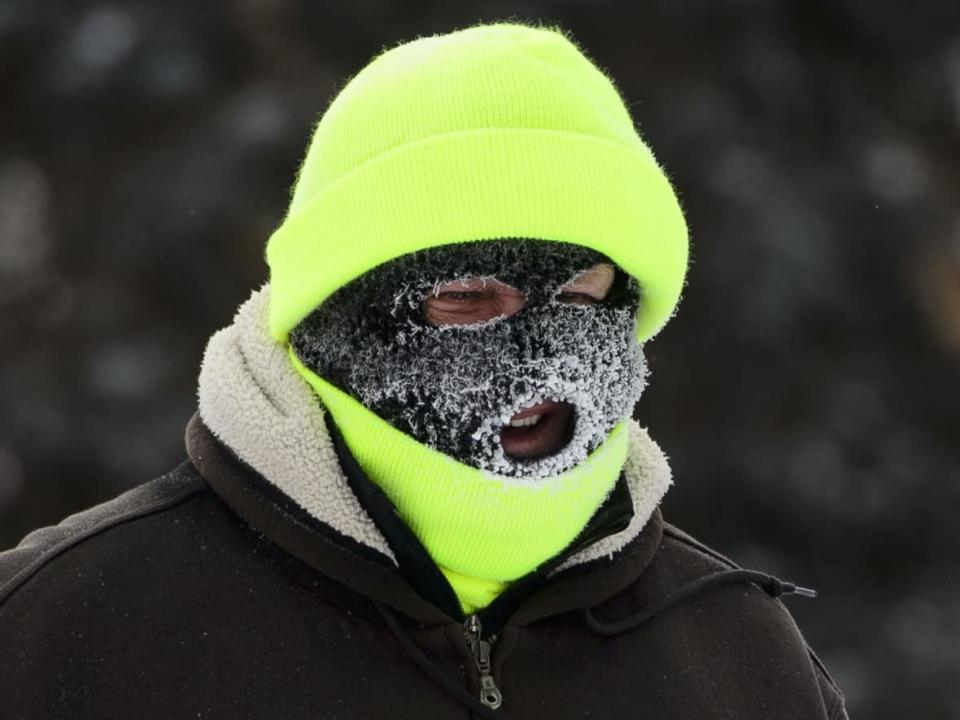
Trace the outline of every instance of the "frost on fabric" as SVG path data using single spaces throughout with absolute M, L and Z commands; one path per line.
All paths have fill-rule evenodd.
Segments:
M 643 351 L 635 337 L 635 320 L 641 292 L 636 280 L 618 269 L 615 283 L 603 303 L 592 305 L 565 304 L 554 297 L 558 290 L 595 263 L 612 261 L 601 253 L 578 245 L 553 241 L 509 238 L 452 244 L 411 253 L 374 268 L 339 289 L 293 330 L 290 343 L 303 363 L 393 425 L 423 443 L 481 470 L 523 480 L 554 476 L 582 462 L 632 410 L 646 384 L 648 372 Z M 495 279 L 522 291 L 528 302 L 518 313 L 467 326 L 433 327 L 423 319 L 423 300 L 441 284 L 478 277 Z M 507 456 L 500 445 L 499 430 L 519 409 L 547 399 L 570 402 L 575 408 L 574 430 L 568 444 L 551 456 L 521 460 Z

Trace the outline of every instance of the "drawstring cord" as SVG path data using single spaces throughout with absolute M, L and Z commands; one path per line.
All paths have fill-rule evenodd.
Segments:
M 446 693 L 469 709 L 487 720 L 508 720 L 508 715 L 501 711 L 495 711 L 484 705 L 464 689 L 460 684 L 456 683 L 430 660 L 414 642 L 402 627 L 391 609 L 374 601 L 375 606 L 389 628 L 401 644 L 404 649 L 424 673 L 428 677 L 438 684 Z
M 642 624 L 666 609 L 695 595 L 709 588 L 744 582 L 753 582 L 775 599 L 783 595 L 795 594 L 812 598 L 818 596 L 815 590 L 799 586 L 771 575 L 757 571 L 744 569 L 732 569 L 718 572 L 701 577 L 684 586 L 679 590 L 646 607 L 634 614 L 613 622 L 604 622 L 595 617 L 590 607 L 583 608 L 583 616 L 586 624 L 591 630 L 604 635 L 613 635 L 625 632 Z

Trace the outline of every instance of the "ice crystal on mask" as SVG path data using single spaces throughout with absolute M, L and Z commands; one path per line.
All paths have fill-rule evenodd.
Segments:
M 599 252 L 579 245 L 541 240 L 509 238 L 443 245 L 406 255 L 374 268 L 338 290 L 293 330 L 290 341 L 299 358 L 312 370 L 358 399 L 363 405 L 419 441 L 481 470 L 520 479 L 552 477 L 579 463 L 606 438 L 612 428 L 631 413 L 646 384 L 649 371 L 634 332 L 640 291 L 637 281 L 618 269 L 617 279 L 604 302 L 586 305 L 565 303 L 556 298 L 557 291 L 595 263 L 611 261 Z M 516 313 L 469 325 L 431 326 L 423 318 L 423 302 L 439 285 L 477 277 L 495 279 L 523 291 L 527 303 Z M 569 441 L 555 453 L 541 458 L 519 459 L 505 455 L 500 442 L 500 430 L 519 409 L 549 399 L 572 403 L 576 419 Z

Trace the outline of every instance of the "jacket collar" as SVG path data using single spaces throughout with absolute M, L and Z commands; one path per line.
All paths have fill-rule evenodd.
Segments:
M 186 446 L 192 461 L 225 501 L 266 536 L 300 558 L 351 587 L 421 619 L 439 621 L 450 616 L 412 591 L 400 572 L 400 563 L 379 525 L 358 498 L 342 464 L 323 409 L 308 384 L 291 365 L 284 346 L 273 340 L 268 331 L 269 282 L 265 284 L 240 306 L 231 324 L 210 337 L 201 366 L 198 390 L 199 409 L 186 428 Z M 515 621 L 530 621 L 543 615 L 593 604 L 623 589 L 643 570 L 658 545 L 662 528 L 658 505 L 672 481 L 665 455 L 633 419 L 629 420 L 630 449 L 620 482 L 627 488 L 634 510 L 626 527 L 589 542 L 567 556 L 547 574 L 542 588 L 530 593 L 516 613 Z

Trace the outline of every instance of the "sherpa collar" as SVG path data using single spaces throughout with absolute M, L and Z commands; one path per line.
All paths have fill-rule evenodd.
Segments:
M 340 465 L 324 419 L 325 412 L 309 385 L 292 367 L 285 347 L 270 336 L 268 328 L 269 282 L 264 285 L 239 307 L 232 324 L 215 333 L 208 342 L 201 366 L 198 389 L 199 416 L 218 441 L 311 516 L 341 534 L 382 555 L 396 565 L 396 559 L 382 533 L 352 491 Z M 667 458 L 643 428 L 633 419 L 629 420 L 630 446 L 624 472 L 634 505 L 634 517 L 625 529 L 600 540 L 568 557 L 553 573 L 606 556 L 610 558 L 638 535 L 652 515 L 672 481 Z

